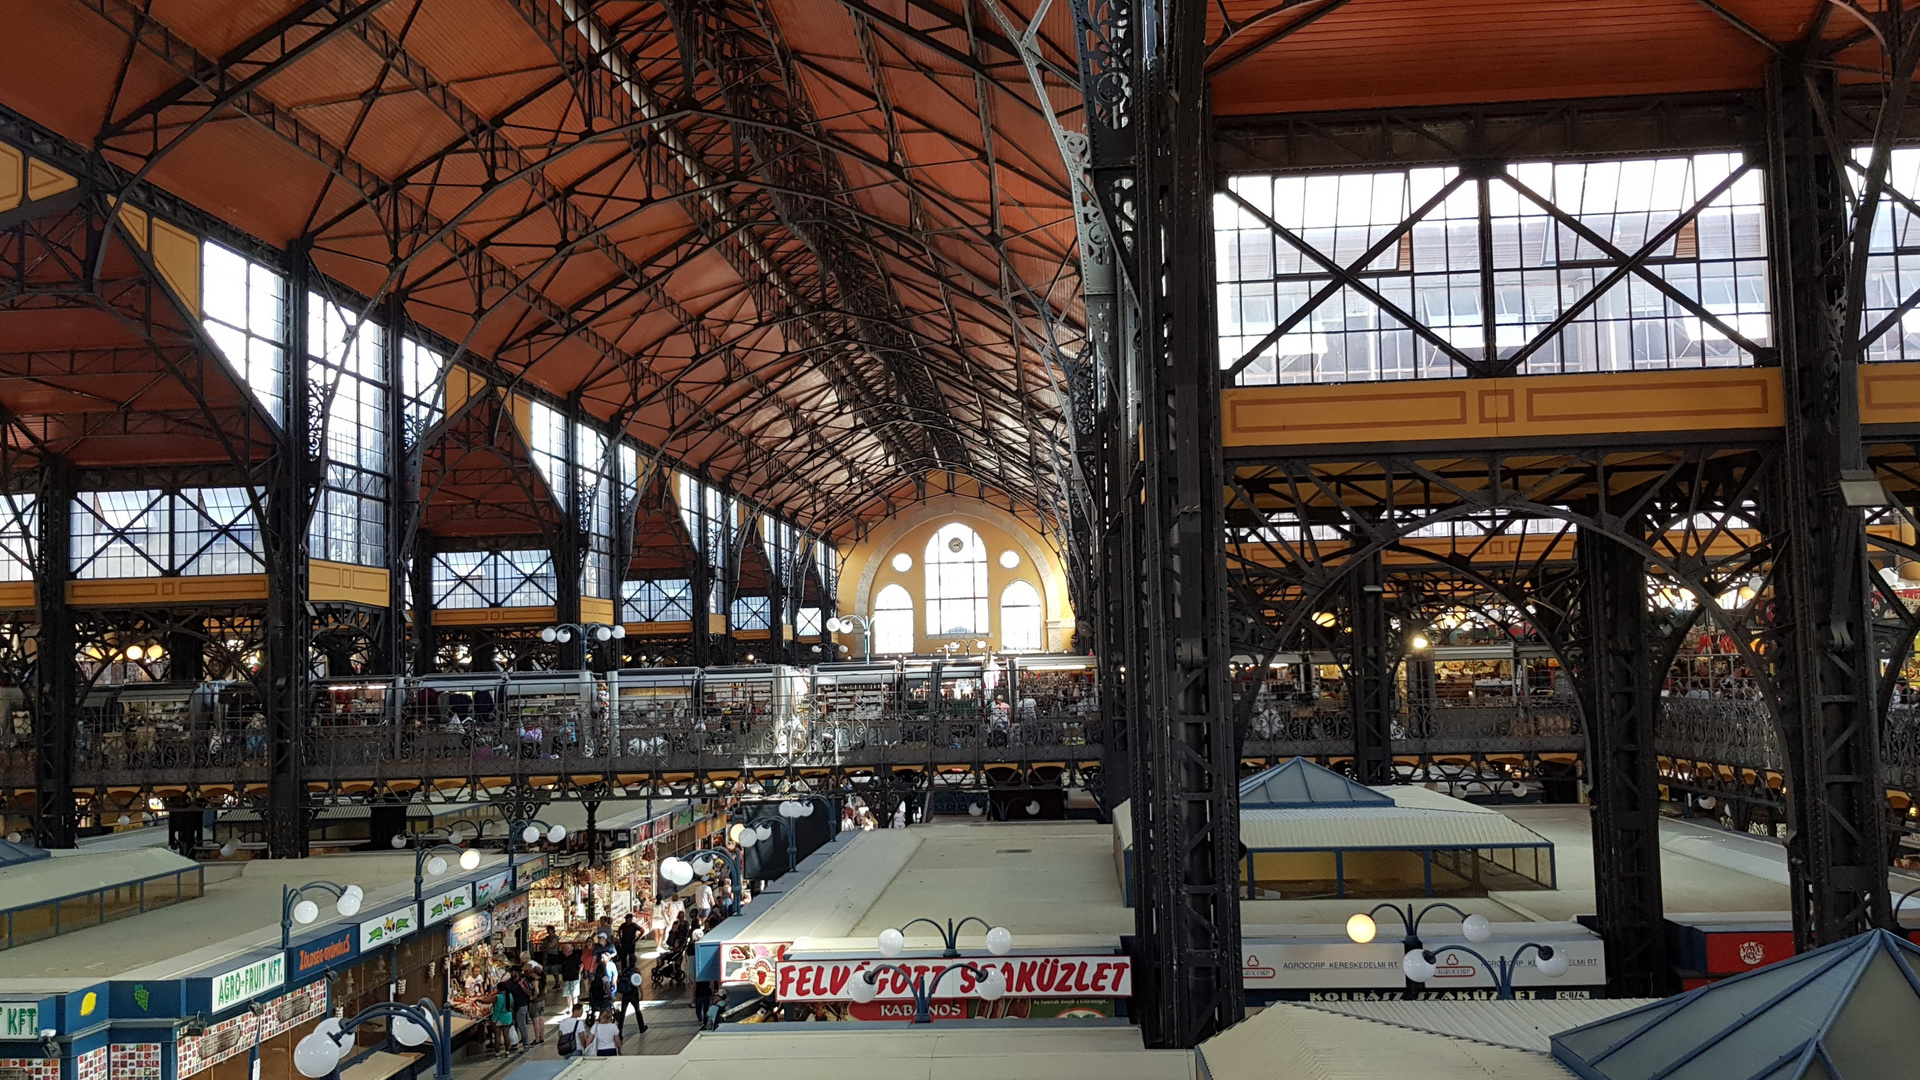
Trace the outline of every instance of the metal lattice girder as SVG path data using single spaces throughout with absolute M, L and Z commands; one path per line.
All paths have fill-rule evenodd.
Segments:
M 1362 784 L 1384 784 L 1393 782 L 1392 728 L 1394 715 L 1394 675 L 1398 651 L 1390 639 L 1385 578 L 1378 553 L 1359 561 L 1359 566 L 1348 575 L 1348 614 L 1345 649 L 1349 679 L 1349 703 L 1354 740 L 1353 773 Z
M 1662 901 L 1659 779 L 1655 739 L 1657 690 L 1673 657 L 1655 646 L 1648 612 L 1647 563 L 1642 555 L 1603 536 L 1582 536 L 1576 546 L 1582 583 L 1579 667 L 1575 671 L 1586 719 L 1598 928 L 1605 944 L 1609 995 L 1651 998 L 1666 993 L 1669 977 Z
M 1867 241 L 1916 56 L 1903 47 L 1906 60 L 1873 145 L 1873 169 L 1849 221 L 1849 192 L 1840 164 L 1851 148 L 1831 145 L 1831 103 L 1838 84 L 1831 71 L 1781 64 L 1770 74 L 1769 101 L 1774 127 L 1769 174 L 1774 227 L 1787 422 L 1784 471 L 1769 501 L 1771 527 L 1780 537 L 1780 569 L 1775 573 L 1780 612 L 1771 655 L 1789 761 L 1789 857 L 1797 939 L 1801 947 L 1823 944 L 1878 926 L 1890 926 L 1884 792 L 1880 778 L 1881 726 L 1876 706 L 1879 671 L 1868 610 L 1869 576 L 1863 515 L 1844 498 L 1841 483 L 1849 476 L 1869 475 L 1860 430 L 1857 372 Z

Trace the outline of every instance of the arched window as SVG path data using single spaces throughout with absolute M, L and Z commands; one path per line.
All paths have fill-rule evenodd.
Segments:
M 964 524 L 953 522 L 940 528 L 929 541 L 923 561 L 926 569 L 927 633 L 931 636 L 985 635 L 989 630 L 987 550 L 979 535 Z
M 1000 601 L 1001 639 L 1003 649 L 1009 651 L 1039 651 L 1044 649 L 1041 598 L 1035 587 L 1025 580 L 1016 580 L 1003 591 Z
M 891 584 L 882 589 L 876 598 L 871 617 L 872 651 L 877 654 L 891 654 L 910 653 L 914 651 L 913 598 L 907 590 L 898 584 Z

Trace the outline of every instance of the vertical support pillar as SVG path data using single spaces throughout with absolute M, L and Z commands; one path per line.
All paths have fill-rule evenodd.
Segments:
M 76 847 L 78 820 L 73 785 L 79 706 L 75 618 L 65 593 L 72 562 L 70 532 L 74 471 L 65 461 L 49 458 L 41 463 L 39 489 L 36 495 L 38 530 L 34 571 L 38 626 L 35 657 L 35 693 L 33 707 L 36 759 L 34 829 L 37 844 L 48 849 Z
M 413 663 L 412 670 L 417 676 L 437 671 L 438 637 L 433 621 L 434 603 L 432 583 L 433 537 L 423 530 L 416 530 L 412 542 L 406 582 L 410 593 L 410 617 Z
M 284 436 L 271 461 L 264 540 L 267 585 L 266 642 L 263 659 L 268 724 L 269 790 L 266 826 L 269 857 L 300 858 L 307 854 L 306 792 L 301 769 L 301 745 L 311 672 L 311 620 L 308 609 L 309 529 L 314 500 L 314 480 L 320 468 L 313 445 L 307 338 L 310 243 L 302 239 L 290 247 L 289 337 Z
M 199 682 L 204 678 L 206 637 L 204 629 L 205 620 L 200 617 L 188 617 L 169 633 L 165 643 L 169 680 L 179 682 Z
M 407 615 L 410 587 L 408 568 L 418 511 L 418 460 L 410 451 L 419 435 L 408 431 L 409 420 L 404 379 L 404 353 L 406 310 L 404 297 L 396 293 L 387 296 L 383 334 L 386 380 L 384 397 L 388 423 L 385 458 L 387 463 L 386 524 L 383 556 L 389 583 L 386 614 L 373 649 L 373 674 L 404 675 L 408 667 L 410 636 Z
M 1380 556 L 1374 553 L 1349 572 L 1349 706 L 1354 748 L 1354 776 L 1363 784 L 1388 784 L 1394 780 L 1392 739 L 1393 695 L 1392 645 L 1386 609 L 1384 575 Z
M 693 507 L 690 516 L 698 532 L 694 537 L 695 548 L 693 564 L 689 566 L 691 622 L 688 660 L 693 667 L 705 667 L 714 663 L 712 640 L 709 632 L 714 576 L 712 572 L 713 557 L 709 550 L 713 540 L 713 532 L 706 519 L 703 496 L 700 506 Z
M 1870 589 L 1863 517 L 1844 493 L 1876 488 L 1861 439 L 1857 375 L 1864 267 L 1850 231 L 1847 179 L 1839 173 L 1853 146 L 1833 146 L 1827 133 L 1846 129 L 1834 104 L 1839 89 L 1834 71 L 1787 59 L 1769 71 L 1770 199 L 1786 423 L 1777 493 L 1775 594 L 1780 638 L 1773 652 L 1779 712 L 1788 760 L 1788 855 L 1797 945 L 1804 950 L 1891 923 L 1880 725 L 1875 706 L 1878 671 L 1868 607 Z M 1873 215 L 1891 139 L 1905 95 L 1905 86 L 1884 108 L 1861 214 Z
M 1094 189 L 1128 271 L 1125 302 L 1137 312 L 1137 333 L 1124 339 L 1122 364 L 1138 411 L 1139 456 L 1115 464 L 1140 480 L 1115 492 L 1120 513 L 1137 545 L 1138 563 L 1121 569 L 1143 589 L 1124 675 L 1130 703 L 1134 839 L 1139 892 L 1135 912 L 1136 1003 L 1146 1046 L 1189 1048 L 1237 1022 L 1243 1014 L 1240 943 L 1237 754 L 1228 675 L 1219 366 L 1213 312 L 1211 122 L 1204 67 L 1207 10 L 1203 0 L 1115 3 L 1094 15 L 1084 0 L 1075 0 L 1083 82 L 1088 89 Z
M 787 551 L 781 531 L 777 527 L 773 537 L 763 537 L 763 546 L 771 549 L 768 602 L 769 622 L 769 635 L 766 662 L 775 664 L 788 662 L 785 628 L 788 620 L 788 580 L 793 560 L 791 553 Z
M 580 482 L 578 429 L 579 413 L 577 401 L 570 401 L 563 413 L 566 425 L 563 460 L 564 478 L 557 486 L 564 494 L 559 527 L 555 536 L 552 551 L 556 582 L 556 623 L 578 625 L 582 620 L 582 582 L 588 543 L 584 525 L 591 521 L 590 492 L 584 491 Z M 557 669 L 577 670 L 585 666 L 590 647 L 582 633 L 574 632 L 568 641 L 557 644 Z
M 1605 952 L 1610 996 L 1648 997 L 1664 995 L 1670 976 L 1666 957 L 1659 839 L 1660 811 L 1655 712 L 1661 659 L 1651 647 L 1652 630 L 1647 616 L 1646 563 L 1637 551 L 1592 532 L 1581 533 L 1576 552 L 1583 580 L 1582 596 L 1584 660 L 1579 676 L 1580 698 L 1586 715 L 1597 916 Z

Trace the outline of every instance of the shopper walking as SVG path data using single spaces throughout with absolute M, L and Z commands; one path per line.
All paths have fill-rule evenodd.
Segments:
M 592 1029 L 592 1040 L 594 1053 L 598 1056 L 615 1056 L 619 1054 L 621 1037 L 619 1028 L 614 1022 L 610 1012 L 602 1011 L 597 1022 Z
M 572 943 L 563 943 L 560 948 L 559 961 L 559 972 L 564 995 L 569 1006 L 577 1004 L 582 998 L 580 983 L 582 967 L 582 956 Z
M 625 917 L 618 930 L 616 940 L 616 953 L 619 966 L 624 969 L 634 964 L 640 932 L 640 927 L 635 915 L 630 911 Z
M 560 1057 L 586 1056 L 591 1040 L 591 1030 L 583 1014 L 583 1006 L 576 1003 L 571 1006 L 569 1014 L 561 1019 L 558 1025 L 559 1038 L 558 1051 Z
M 511 1006 L 516 1048 L 527 1045 L 529 1041 L 529 1012 L 531 1001 L 531 996 L 522 976 L 517 974 L 509 977 L 501 986 L 509 997 Z
M 700 923 L 704 924 L 712 912 L 714 901 L 714 893 L 710 884 L 703 879 L 699 881 L 695 887 L 693 901 Z
M 624 1038 L 624 1024 L 628 1010 L 632 1010 L 636 1023 L 636 1034 L 645 1034 L 647 1027 L 642 1008 L 642 979 L 637 967 L 630 964 L 621 968 L 619 979 L 617 1022 Z
M 498 987 L 492 1005 L 490 1020 L 491 1031 L 493 1035 L 494 1056 L 498 1058 L 506 1058 L 512 1048 L 514 1014 L 511 997 L 503 983 Z

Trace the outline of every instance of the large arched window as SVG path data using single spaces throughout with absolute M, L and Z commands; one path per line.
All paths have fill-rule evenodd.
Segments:
M 886 586 L 877 596 L 871 615 L 872 651 L 877 654 L 891 654 L 910 653 L 914 651 L 914 602 L 910 593 L 898 583 Z
M 979 535 L 964 524 L 953 522 L 940 528 L 929 542 L 923 559 L 926 568 L 927 633 L 932 636 L 985 635 L 989 629 L 987 550 Z
M 1040 595 L 1032 583 L 1018 579 L 1003 590 L 1000 600 L 1001 638 L 1002 648 L 1008 651 L 1039 651 L 1043 649 L 1043 621 Z

